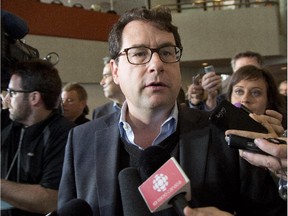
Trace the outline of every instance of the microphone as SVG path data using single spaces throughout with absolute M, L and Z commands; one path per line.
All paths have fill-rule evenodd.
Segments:
M 28 34 L 29 30 L 29 28 L 26 22 L 21 18 L 7 11 L 3 10 L 1 10 L 1 21 L 3 28 L 8 35 L 13 39 L 21 39 Z
M 138 187 L 142 182 L 137 169 L 132 167 L 131 167 L 121 170 L 118 176 L 120 188 L 123 210 L 125 216 L 146 216 L 151 215 L 149 210 L 146 205 L 138 190 Z
M 233 104 L 235 105 L 234 106 L 241 109 L 242 110 L 249 115 L 251 112 L 252 114 L 251 110 L 250 110 L 245 106 L 242 104 L 238 102 Z
M 186 206 L 188 206 L 188 202 L 191 198 L 190 182 L 188 178 L 174 157 L 171 157 L 169 153 L 163 148 L 159 146 L 151 146 L 143 151 L 139 161 L 139 168 L 140 176 L 146 178 L 148 175 L 148 179 L 141 179 L 145 181 L 138 188 L 149 209 L 152 213 L 156 212 L 172 207 L 174 208 L 178 215 L 185 216 L 183 211 Z
M 73 199 L 69 201 L 64 205 L 56 211 L 54 211 L 46 215 L 47 216 L 80 216 L 78 215 L 85 216 L 93 216 L 93 213 L 91 207 L 85 200 L 81 199 Z

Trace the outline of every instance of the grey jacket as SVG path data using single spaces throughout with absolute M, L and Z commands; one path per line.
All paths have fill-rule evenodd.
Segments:
M 209 116 L 204 112 L 183 106 L 179 108 L 179 128 L 178 159 L 181 166 L 191 181 L 191 192 L 192 196 L 191 207 L 215 206 L 222 210 L 247 216 L 263 215 L 287 215 L 286 203 L 279 198 L 276 186 L 268 171 L 251 165 L 239 157 L 238 151 L 227 147 L 224 137 L 224 132 L 220 131 L 209 124 Z M 123 215 L 118 182 L 120 150 L 121 150 L 119 130 L 118 126 L 120 114 L 119 112 L 95 120 L 84 125 L 79 126 L 71 130 L 66 148 L 65 158 L 62 178 L 60 183 L 58 208 L 60 208 L 68 201 L 75 198 L 81 198 L 87 201 L 92 207 L 94 216 L 99 215 L 104 216 Z

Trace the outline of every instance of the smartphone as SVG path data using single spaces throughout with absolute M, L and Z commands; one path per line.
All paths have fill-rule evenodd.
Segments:
M 207 73 L 211 72 L 215 72 L 214 66 L 213 65 L 209 65 L 209 66 L 204 67 L 204 72 Z
M 251 152 L 256 153 L 267 155 L 269 154 L 263 151 L 254 143 L 254 139 L 249 138 L 231 134 L 225 137 L 225 139 L 227 143 L 230 148 L 241 149 L 246 150 Z M 288 144 L 283 140 L 275 138 L 269 138 L 265 140 L 267 140 L 275 144 Z
M 250 131 L 254 132 L 263 133 L 268 133 L 268 130 L 261 124 L 250 117 L 248 113 L 244 109 L 238 108 L 226 100 L 223 100 L 215 109 L 212 113 L 211 112 L 210 119 L 211 123 L 215 125 L 218 128 L 225 131 L 231 129 Z

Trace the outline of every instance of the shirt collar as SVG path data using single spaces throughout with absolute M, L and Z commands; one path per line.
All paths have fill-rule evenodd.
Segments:
M 151 145 L 159 143 L 176 131 L 178 120 L 178 109 L 177 102 L 175 102 L 175 104 L 170 114 L 166 120 L 165 120 L 161 126 L 161 129 L 159 134 Z M 136 145 L 134 142 L 134 134 L 129 124 L 126 120 L 126 115 L 128 108 L 127 102 L 125 101 L 122 106 L 121 111 L 121 113 L 119 121 L 119 126 L 120 136 L 130 143 Z
M 113 101 L 113 106 L 116 111 L 120 111 L 121 109 L 121 107 L 118 103 L 114 102 Z

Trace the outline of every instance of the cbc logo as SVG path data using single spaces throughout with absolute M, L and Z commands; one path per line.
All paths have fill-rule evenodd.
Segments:
M 153 180 L 153 189 L 159 192 L 163 192 L 166 191 L 168 184 L 168 177 L 166 175 L 162 174 L 156 174 Z

